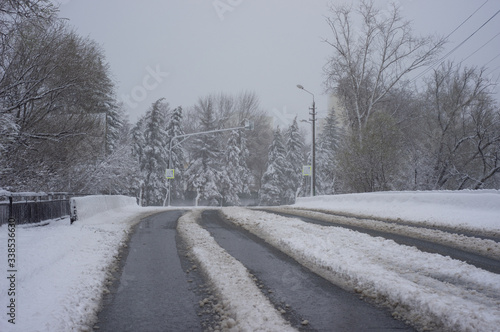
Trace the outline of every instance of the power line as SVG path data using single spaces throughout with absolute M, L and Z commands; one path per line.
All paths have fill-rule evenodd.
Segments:
M 437 65 L 443 63 L 445 59 L 455 52 L 455 51 L 471 38 L 488 23 L 497 15 L 500 13 L 500 10 L 499 10 L 494 14 L 477 29 L 470 35 L 445 55 L 438 60 L 436 61 L 425 70 L 410 81 L 411 82 L 413 82 L 425 75 L 426 73 L 432 69 Z M 468 20 L 475 12 L 467 19 Z M 450 32 L 450 34 L 448 36 L 452 34 Z M 452 32 L 453 33 L 456 29 Z
M 447 39 L 455 32 L 464 24 L 478 11 L 490 0 L 487 0 L 478 8 L 468 17 L 457 27 L 450 33 L 444 38 Z
M 500 53 L 498 54 L 484 65 L 485 66 L 486 66 L 500 56 Z
M 500 32 L 498 33 L 484 44 L 471 54 L 462 60 L 461 62 L 465 61 L 475 54 L 488 44 L 494 39 L 498 36 L 500 35 Z

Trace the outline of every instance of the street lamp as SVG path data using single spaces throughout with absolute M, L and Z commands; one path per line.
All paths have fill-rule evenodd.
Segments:
M 312 95 L 313 99 L 312 108 L 309 109 L 313 112 L 308 113 L 313 117 L 309 120 L 312 122 L 312 196 L 316 196 L 316 170 L 315 153 L 316 149 L 315 144 L 315 133 L 316 113 L 315 102 L 314 98 L 314 94 L 307 90 L 301 85 L 300 84 L 296 86 L 302 90 Z

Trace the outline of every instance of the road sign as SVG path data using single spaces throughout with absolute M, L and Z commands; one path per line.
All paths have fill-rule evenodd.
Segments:
M 303 168 L 303 176 L 311 176 L 312 174 L 312 166 L 308 165 L 304 165 Z
M 165 176 L 168 179 L 173 179 L 174 177 L 174 169 L 166 169 Z

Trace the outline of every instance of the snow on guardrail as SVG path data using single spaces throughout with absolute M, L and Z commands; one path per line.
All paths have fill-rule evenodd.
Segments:
M 101 195 L 91 195 L 93 196 L 75 197 L 70 199 L 71 209 L 71 221 L 86 219 L 90 218 L 98 214 L 127 207 L 137 207 L 136 198 L 120 195 L 113 196 Z

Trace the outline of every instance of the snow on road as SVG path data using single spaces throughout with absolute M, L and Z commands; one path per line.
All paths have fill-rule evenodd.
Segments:
M 281 316 L 257 286 L 249 272 L 242 264 L 230 255 L 222 248 L 217 243 L 207 230 L 203 229 L 197 222 L 200 217 L 201 210 L 197 210 L 189 213 L 180 218 L 177 229 L 186 242 L 193 256 L 200 264 L 203 270 L 220 297 L 226 310 L 230 314 L 222 317 L 222 328 L 227 331 L 296 331 Z
M 497 331 L 500 324 L 500 275 L 488 272 L 450 258 L 435 254 L 424 253 L 412 247 L 399 245 L 392 241 L 337 227 L 322 226 L 306 223 L 297 219 L 287 218 L 267 213 L 239 208 L 227 208 L 222 211 L 232 222 L 245 228 L 270 243 L 312 270 L 334 283 L 358 292 L 364 296 L 391 307 L 396 314 L 414 323 L 421 328 L 444 328 L 455 331 Z
M 299 208 L 293 209 L 290 207 L 272 207 L 265 210 L 279 213 L 292 214 L 298 216 L 315 219 L 342 225 L 360 227 L 373 230 L 406 236 L 414 238 L 433 242 L 458 249 L 463 250 L 494 259 L 500 260 L 500 243 L 490 239 L 484 239 L 474 236 L 466 236 L 462 234 L 452 233 L 453 228 L 446 231 L 435 229 L 430 225 L 429 228 L 417 227 L 368 219 L 363 219 L 333 215 L 321 212 L 308 210 Z M 496 232 L 482 230 L 483 235 L 497 235 Z M 462 225 L 457 231 L 464 230 Z M 322 208 L 321 211 L 329 211 Z M 474 231 L 470 226 L 469 230 Z
M 222 209 L 236 223 L 248 229 L 331 281 L 396 308 L 395 312 L 423 326 L 433 327 L 435 323 L 457 331 L 496 331 L 500 325 L 500 276 L 436 254 L 429 254 L 382 239 L 335 227 L 324 227 L 266 213 L 237 208 Z M 4 309 L 0 316 L 0 331 L 83 331 L 91 329 L 109 273 L 121 246 L 127 239 L 132 226 L 145 216 L 166 209 L 116 206 L 103 204 L 101 213 L 87 216 L 70 225 L 68 219 L 55 220 L 43 227 L 18 226 L 16 230 L 16 325 L 8 324 L 7 307 L 10 298 L 5 290 L 9 288 L 7 269 L 7 226 L 0 227 L 0 247 L 4 248 L 3 271 L 0 281 L 0 304 Z M 409 193 L 385 193 L 342 195 L 299 200 L 298 206 L 420 222 L 451 225 L 500 233 L 500 190 L 482 191 Z M 196 214 L 179 223 L 190 233 L 193 249 L 223 296 L 227 309 L 236 319 L 226 321 L 226 326 L 238 326 L 245 330 L 256 328 L 290 328 L 264 297 L 255 293 L 251 278 L 243 267 L 214 243 L 208 233 L 194 223 Z M 81 206 L 81 210 L 97 212 L 94 203 Z M 244 321 L 247 315 L 254 320 Z M 103 212 L 111 207 L 115 210 Z

